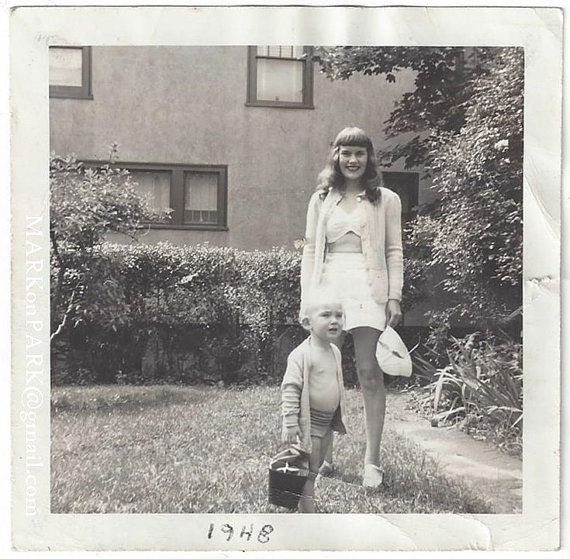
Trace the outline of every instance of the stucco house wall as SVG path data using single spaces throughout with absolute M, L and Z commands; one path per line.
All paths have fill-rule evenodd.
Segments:
M 413 88 L 414 74 L 407 71 L 399 72 L 395 83 L 388 83 L 384 77 L 355 75 L 345 81 L 331 81 L 319 72 L 319 65 L 314 62 L 313 109 L 247 106 L 248 46 L 192 47 L 97 47 L 91 49 L 92 99 L 51 98 L 50 103 L 50 149 L 60 155 L 72 153 L 82 160 L 108 161 L 111 143 L 118 142 L 118 162 L 196 165 L 226 165 L 228 172 L 227 195 L 227 230 L 199 230 L 191 228 L 152 228 L 140 239 L 148 244 L 166 240 L 179 245 L 201 243 L 250 250 L 280 247 L 294 248 L 294 241 L 303 238 L 307 204 L 316 184 L 316 178 L 326 161 L 330 144 L 339 130 L 348 125 L 360 126 L 370 134 L 377 149 L 386 148 L 394 141 L 385 137 L 384 124 L 399 97 Z M 416 171 L 419 179 L 418 202 L 422 203 L 434 197 L 422 175 L 422 169 L 405 169 L 400 161 L 386 171 Z M 406 312 L 405 325 L 425 325 L 424 307 Z M 118 242 L 130 242 L 128 238 L 114 237 Z
M 193 244 L 203 242 L 249 250 L 280 246 L 293 247 L 293 240 L 303 237 L 306 205 L 315 185 L 317 175 L 325 163 L 330 142 L 342 127 L 353 124 L 362 127 L 371 135 L 377 149 L 388 144 L 382 129 L 398 97 L 413 86 L 413 74 L 400 72 L 394 85 L 382 77 L 354 76 L 348 81 L 330 81 L 314 66 L 314 109 L 261 107 L 246 106 L 248 59 L 247 46 L 211 47 L 92 47 L 92 100 L 51 98 L 50 109 L 51 150 L 59 154 L 75 153 L 79 159 L 107 161 L 111 142 L 119 143 L 119 162 L 228 165 L 227 231 L 153 229 L 145 237 L 146 243 L 167 240 L 177 244 Z M 420 203 L 430 194 L 420 181 Z M 395 166 L 389 171 L 404 170 Z

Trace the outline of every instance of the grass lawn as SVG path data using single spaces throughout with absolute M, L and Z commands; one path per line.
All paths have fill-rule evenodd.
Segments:
M 52 390 L 51 489 L 51 513 L 286 513 L 290 511 L 267 503 L 268 461 L 280 448 L 280 395 L 278 386 L 241 388 L 162 386 L 96 386 L 92 387 L 57 387 Z M 324 513 L 491 513 L 490 506 L 459 481 L 445 477 L 436 463 L 409 441 L 386 428 L 382 449 L 385 485 L 379 492 L 361 488 L 361 461 L 364 454 L 364 430 L 360 391 L 347 390 L 347 423 L 350 434 L 335 438 L 335 476 L 319 480 L 316 492 L 317 511 Z

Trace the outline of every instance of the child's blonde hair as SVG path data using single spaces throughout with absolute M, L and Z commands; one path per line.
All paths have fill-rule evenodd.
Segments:
M 310 314 L 314 312 L 316 308 L 320 307 L 327 303 L 334 303 L 340 305 L 342 308 L 342 299 L 336 291 L 326 288 L 320 288 L 318 289 L 314 289 L 309 292 L 306 298 L 306 304 L 305 304 L 301 319 L 310 318 Z

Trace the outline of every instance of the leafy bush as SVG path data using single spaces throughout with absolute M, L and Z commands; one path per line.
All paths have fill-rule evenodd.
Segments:
M 147 200 L 136 192 L 131 177 L 127 171 L 108 164 L 98 168 L 87 167 L 73 156 L 61 157 L 53 154 L 50 159 L 50 214 L 51 270 L 51 339 L 53 340 L 61 333 L 72 316 L 78 319 L 77 301 L 83 299 L 82 311 L 87 314 L 92 310 L 96 312 L 106 309 L 110 316 L 115 315 L 114 302 L 120 299 L 120 286 L 110 278 L 97 285 L 93 278 L 108 278 L 107 261 L 97 253 L 106 233 L 117 232 L 133 236 L 143 226 L 144 222 L 167 217 L 152 211 Z M 112 148 L 111 159 L 116 151 L 116 144 Z M 91 286 L 88 293 L 83 292 L 87 285 Z
M 316 48 L 316 56 L 324 73 L 331 79 L 348 79 L 355 73 L 385 76 L 388 82 L 396 82 L 402 69 L 413 72 L 416 87 L 399 98 L 385 124 L 387 136 L 399 138 L 390 148 L 377 154 L 379 161 L 386 167 L 401 159 L 407 167 L 422 166 L 440 200 L 419 208 L 420 216 L 409 225 L 406 258 L 411 259 L 412 291 L 416 297 L 429 296 L 429 292 L 415 289 L 421 284 L 417 280 L 431 276 L 431 283 L 446 291 L 439 308 L 433 310 L 445 312 L 448 318 L 466 317 L 484 327 L 503 321 L 522 304 L 522 192 L 523 158 L 524 49 L 512 47 L 423 47 L 349 46 Z
M 428 394 L 422 402 L 425 411 L 432 416 L 432 424 L 436 426 L 445 422 L 461 423 L 462 427 L 480 437 L 492 440 L 508 452 L 520 455 L 522 448 L 523 397 L 522 354 L 522 346 L 507 337 L 499 339 L 489 337 L 484 339 L 480 333 L 475 333 L 460 339 L 452 338 L 452 345 L 447 351 L 448 365 L 437 369 L 420 358 L 419 366 L 431 374 L 431 381 L 427 388 Z
M 66 329 L 70 347 L 64 349 L 79 368 L 95 370 L 98 382 L 177 382 L 216 381 L 231 382 L 266 378 L 275 367 L 275 346 L 288 336 L 299 340 L 300 328 L 297 324 L 300 254 L 279 249 L 266 252 L 247 252 L 205 245 L 178 247 L 165 243 L 154 245 L 121 245 L 104 243 L 84 262 L 83 255 L 70 247 L 62 254 L 67 264 L 62 290 L 67 298 L 73 290 L 75 299 L 68 315 L 70 327 Z M 60 363 L 56 379 L 69 379 L 70 363 Z
M 74 302 L 67 312 L 68 326 L 65 330 L 69 347 L 60 346 L 56 353 L 66 353 L 69 359 L 57 361 L 55 381 L 69 382 L 74 366 L 83 371 L 92 371 L 97 382 L 145 383 L 178 382 L 259 382 L 281 378 L 288 353 L 307 335 L 297 322 L 300 297 L 300 254 L 280 248 L 250 252 L 206 245 L 177 247 L 165 242 L 154 245 L 126 245 L 103 243 L 87 255 L 68 245 L 59 252 L 66 265 L 61 286 L 62 296 Z M 344 359 L 345 377 L 350 385 L 356 383 L 350 338 L 348 337 Z M 58 275 L 57 261 L 51 272 Z M 90 377 L 82 373 L 79 383 Z
M 431 239 L 432 253 L 428 265 L 446 269 L 442 285 L 447 292 L 461 299 L 456 309 L 459 313 L 477 318 L 481 317 L 504 318 L 521 304 L 522 266 L 522 139 L 524 58 L 520 49 L 502 49 L 499 56 L 493 51 L 483 51 L 480 56 L 485 62 L 484 71 L 473 77 L 469 84 L 471 95 L 465 106 L 465 120 L 459 132 L 440 132 L 429 143 L 431 160 L 432 186 L 441 197 L 439 207 L 415 222 L 416 235 L 423 235 Z

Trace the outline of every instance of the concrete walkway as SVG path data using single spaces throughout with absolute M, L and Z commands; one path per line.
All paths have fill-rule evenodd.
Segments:
M 385 428 L 405 436 L 423 448 L 427 454 L 435 458 L 450 475 L 461 478 L 483 497 L 491 503 L 496 513 L 505 514 L 516 514 L 522 512 L 522 461 L 517 458 L 506 455 L 488 443 L 476 440 L 454 427 L 432 427 L 429 421 L 421 417 L 409 407 L 409 394 L 389 392 L 387 399 L 387 412 Z

